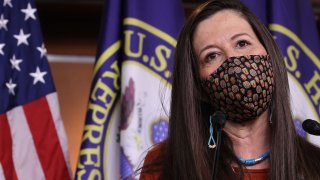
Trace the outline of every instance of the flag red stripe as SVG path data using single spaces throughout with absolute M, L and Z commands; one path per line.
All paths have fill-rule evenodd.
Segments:
M 7 117 L 6 118 L 6 114 L 1 114 L 0 117 L 0 161 L 2 165 L 3 169 L 4 172 L 3 172 L 6 179 L 15 180 L 17 179 L 17 177 L 13 162 L 12 153 L 12 141 L 10 129 Z
M 25 113 L 34 141 L 35 146 L 43 169 L 46 179 L 70 179 L 67 166 L 59 140 L 52 116 L 46 97 L 41 98 L 23 106 Z

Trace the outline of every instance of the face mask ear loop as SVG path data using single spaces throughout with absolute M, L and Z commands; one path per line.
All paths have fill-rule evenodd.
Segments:
M 273 122 L 272 121 L 273 112 L 274 108 L 274 104 L 273 101 L 274 101 L 273 99 L 269 108 L 269 125 L 272 125 Z
M 216 147 L 216 143 L 214 139 L 214 130 L 212 122 L 212 115 L 210 115 L 209 118 L 210 125 L 209 129 L 210 135 L 208 142 L 208 147 L 212 149 Z M 212 141 L 212 145 L 211 143 Z

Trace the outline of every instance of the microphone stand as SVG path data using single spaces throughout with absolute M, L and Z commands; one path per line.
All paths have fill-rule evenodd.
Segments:
M 217 147 L 215 154 L 213 166 L 213 180 L 216 180 L 217 173 L 219 162 L 220 155 L 221 143 L 221 138 L 222 130 L 224 126 L 226 119 L 225 115 L 221 112 L 219 111 L 214 114 L 213 115 L 213 119 L 216 119 L 217 121 L 216 125 L 217 135 L 217 143 L 216 141 Z
M 219 165 L 218 161 L 219 161 L 221 145 L 221 135 L 222 129 L 220 130 L 218 130 L 217 135 L 217 149 L 215 155 L 213 167 L 214 167 L 214 171 L 213 180 L 216 180 L 218 165 Z

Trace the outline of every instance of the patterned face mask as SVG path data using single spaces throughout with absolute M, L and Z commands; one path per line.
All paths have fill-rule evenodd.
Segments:
M 209 95 L 214 111 L 221 111 L 226 114 L 227 120 L 229 120 L 240 123 L 246 122 L 254 119 L 263 113 L 270 105 L 274 88 L 273 71 L 268 55 L 247 55 L 249 56 L 230 57 L 214 72 L 201 82 L 204 89 Z

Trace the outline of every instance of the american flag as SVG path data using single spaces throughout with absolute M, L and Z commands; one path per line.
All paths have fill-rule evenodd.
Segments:
M 0 180 L 5 179 L 71 179 L 71 172 L 69 164 L 68 149 L 67 140 L 60 114 L 58 100 L 46 55 L 47 52 L 44 45 L 40 28 L 37 10 L 33 0 L 1 0 L 0 3 Z

